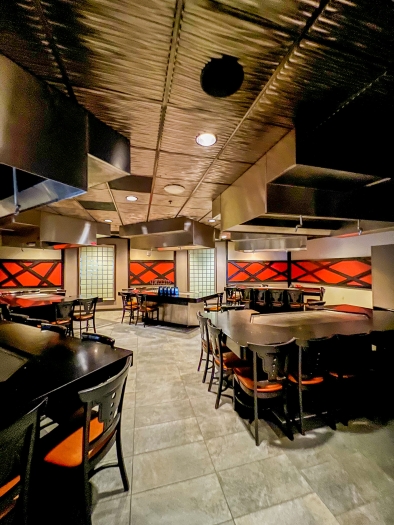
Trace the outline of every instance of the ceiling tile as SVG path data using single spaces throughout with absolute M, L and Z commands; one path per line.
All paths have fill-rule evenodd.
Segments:
M 182 154 L 173 154 L 166 152 L 160 152 L 157 175 L 159 178 L 172 179 L 183 179 L 185 182 L 190 181 L 198 182 L 210 165 L 212 161 L 208 158 L 191 156 Z
M 187 201 L 187 197 L 180 196 L 170 195 L 166 193 L 162 194 L 154 193 L 152 199 L 152 205 L 159 206 L 173 207 L 178 208 L 182 206 Z
M 104 184 L 100 186 L 105 188 L 102 189 L 96 189 L 99 187 L 95 186 L 94 188 L 89 188 L 87 192 L 76 199 L 79 201 L 88 201 L 95 202 L 93 201 L 102 202 L 112 202 L 110 194 L 107 188 L 106 184 Z
M 117 190 L 111 190 L 116 203 L 119 204 L 123 204 L 129 206 L 137 205 L 148 204 L 150 196 L 150 193 L 144 193 L 133 191 L 134 192 L 129 191 Z M 139 199 L 136 201 L 126 201 L 126 197 L 131 195 L 136 197 Z
M 136 148 L 132 146 L 130 151 L 131 167 L 131 174 L 135 175 L 152 177 L 153 175 L 155 155 L 156 154 L 155 150 Z
M 204 178 L 204 182 L 210 182 L 226 184 L 231 184 L 241 176 L 252 164 L 246 163 L 236 162 L 232 162 L 216 159 L 210 168 L 207 174 Z
M 193 196 L 190 200 L 191 202 L 193 198 L 208 199 L 213 200 L 224 191 L 228 188 L 228 185 L 222 184 L 207 183 L 203 182 L 198 188 L 193 195 Z
M 85 209 L 90 210 L 111 211 L 116 211 L 115 205 L 114 204 L 111 199 L 111 202 L 85 201 L 80 201 L 80 203 Z

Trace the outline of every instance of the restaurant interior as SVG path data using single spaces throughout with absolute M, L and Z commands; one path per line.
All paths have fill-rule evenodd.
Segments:
M 394 414 L 391 385 L 394 362 L 394 221 L 390 123 L 394 114 L 394 4 L 391 0 L 98 0 L 2 0 L 0 8 L 0 384 L 4 417 L 0 426 L 0 524 L 85 525 L 295 525 L 386 525 L 394 523 Z

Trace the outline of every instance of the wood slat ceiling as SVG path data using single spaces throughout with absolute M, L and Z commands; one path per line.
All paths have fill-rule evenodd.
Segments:
M 211 202 L 299 122 L 313 127 L 361 95 L 381 105 L 391 104 L 393 87 L 393 38 L 394 7 L 388 0 L 264 0 L 143 0 L 83 0 L 76 2 L 65 0 L 14 0 L 0 3 L 0 51 L 38 77 L 66 93 L 104 122 L 129 138 L 131 146 L 131 174 L 152 178 L 152 192 L 139 194 L 136 203 L 126 202 L 128 192 L 110 189 L 106 182 L 114 178 L 98 166 L 86 195 L 46 207 L 56 213 L 101 221 L 111 219 L 113 232 L 122 224 L 186 215 L 206 222 L 210 216 Z M 244 82 L 238 92 L 227 98 L 213 98 L 203 92 L 200 85 L 200 71 L 211 58 L 219 58 L 224 54 L 237 57 L 245 72 Z M 195 136 L 201 132 L 214 132 L 219 139 L 211 149 L 196 145 Z M 85 210 L 78 201 L 114 203 L 116 211 Z M 168 184 L 182 184 L 186 191 L 180 196 L 169 196 L 163 188 Z

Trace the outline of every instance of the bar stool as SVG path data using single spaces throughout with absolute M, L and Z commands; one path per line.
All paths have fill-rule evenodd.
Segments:
M 54 304 L 55 316 L 55 320 L 51 324 L 65 327 L 67 331 L 70 336 L 74 336 L 72 319 L 74 314 L 74 309 L 75 305 L 74 301 L 65 301 L 59 302 Z
M 238 301 L 246 307 L 244 308 L 250 308 L 251 303 L 253 300 L 253 289 L 251 288 L 244 288 L 242 289 L 238 289 L 238 291 L 240 295 L 240 301 Z
M 205 383 L 207 372 L 210 368 L 209 363 L 210 365 L 210 359 L 209 359 L 211 351 L 208 334 L 207 327 L 208 318 L 203 316 L 201 312 L 197 312 L 197 318 L 200 330 L 201 341 L 201 345 L 200 356 L 197 371 L 200 371 L 202 361 L 206 361 L 205 362 L 204 372 L 202 382 Z M 204 354 L 207 356 L 204 358 Z
M 74 308 L 72 316 L 72 322 L 76 321 L 79 322 L 80 328 L 80 335 L 82 331 L 82 322 L 86 321 L 86 325 L 85 330 L 88 331 L 89 329 L 89 321 L 92 320 L 93 324 L 93 331 L 96 332 L 95 321 L 95 314 L 98 298 L 97 297 L 90 299 L 77 299 L 74 303 Z
M 139 309 L 138 308 L 138 302 L 135 296 L 135 294 L 125 292 L 124 294 L 122 291 L 121 295 L 122 299 L 122 321 L 121 321 L 123 324 L 124 317 L 126 312 L 129 312 L 129 324 L 131 324 L 131 320 L 134 319 L 134 312 Z
M 270 294 L 269 290 L 265 289 L 255 289 L 254 292 L 254 296 L 253 309 L 255 309 L 260 313 L 264 313 L 268 312 L 269 308 L 270 298 Z
M 204 311 L 207 312 L 215 312 L 221 311 L 222 304 L 223 300 L 223 297 L 224 293 L 222 292 L 217 294 L 217 300 L 215 304 L 211 304 L 204 301 Z
M 280 311 L 284 309 L 285 305 L 285 295 L 284 290 L 270 290 L 270 305 L 273 311 Z
M 287 303 L 290 310 L 291 311 L 300 311 L 304 309 L 303 299 L 303 295 L 302 291 L 296 290 L 287 290 Z
M 142 315 L 142 319 L 144 323 L 144 327 L 146 326 L 146 322 L 150 317 L 153 322 L 154 319 L 153 314 L 156 313 L 156 321 L 159 322 L 159 308 L 157 303 L 147 301 L 147 294 L 137 294 L 137 298 L 138 308 L 136 309 L 137 313 L 135 324 L 137 326 L 140 311 Z
M 241 298 L 240 293 L 236 287 L 227 287 L 225 288 L 226 296 L 226 303 L 229 304 L 239 304 Z

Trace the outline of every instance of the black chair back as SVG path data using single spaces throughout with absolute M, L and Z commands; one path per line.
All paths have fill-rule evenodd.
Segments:
M 48 324 L 49 322 L 48 320 L 35 318 L 28 318 L 27 320 L 26 318 L 25 324 L 27 324 L 27 325 L 39 328 L 43 325 L 41 324 Z
M 77 313 L 84 315 L 90 315 L 94 316 L 98 299 L 98 297 L 94 297 L 96 298 L 88 299 L 79 299 L 75 301 L 75 306 L 79 306 L 79 312 Z
M 13 322 L 24 324 L 26 324 L 26 322 L 29 318 L 29 316 L 24 314 L 15 313 L 11 312 L 10 315 L 10 320 Z
M 285 343 L 275 343 L 271 345 L 260 345 L 248 343 L 248 349 L 256 353 L 258 357 L 258 361 L 261 365 L 257 370 L 257 380 L 268 384 L 273 382 L 280 383 L 284 381 L 286 377 L 286 366 L 288 353 L 292 351 L 296 345 L 295 344 L 295 339 L 293 338 Z
M 115 345 L 115 339 L 112 338 L 107 336 L 94 333 L 88 333 L 86 332 L 81 334 L 81 340 L 84 341 L 92 341 L 102 343 L 111 346 L 113 349 Z
M 213 326 L 208 318 L 207 326 L 209 342 L 212 350 L 213 356 L 220 362 L 220 366 L 223 367 L 223 345 L 221 344 L 222 334 L 222 330 Z
M 59 302 L 54 304 L 55 308 L 55 319 L 56 321 L 60 320 L 64 320 L 71 319 L 71 318 L 73 314 L 75 305 L 74 301 L 62 301 L 64 302 Z
M 327 360 L 329 353 L 332 349 L 335 340 L 334 336 L 328 337 L 316 338 L 308 340 L 307 346 L 301 348 L 301 376 L 302 382 L 317 377 L 323 377 L 327 375 Z M 294 344 L 294 350 L 288 354 L 288 363 L 286 366 L 288 373 L 298 380 L 298 347 Z
M 201 343 L 204 350 L 207 351 L 208 349 L 208 340 L 209 342 L 207 327 L 208 318 L 203 316 L 201 312 L 197 312 L 197 318 L 200 330 L 201 339 Z
M 239 288 L 238 291 L 240 295 L 240 299 L 241 303 L 249 303 L 252 301 L 253 295 L 253 289 L 251 288 Z
M 8 304 L 0 304 L 0 320 L 11 320 L 10 312 Z
M 240 294 L 239 290 L 235 287 L 225 287 L 226 298 L 226 302 L 237 300 L 240 298 Z
M 67 327 L 60 325 L 53 324 L 47 323 L 42 323 L 41 326 L 41 331 L 49 331 L 57 333 L 61 335 L 62 336 L 66 336 L 67 332 Z
M 29 493 L 31 473 L 35 443 L 38 437 L 40 413 L 42 407 L 46 401 L 42 401 L 20 418 L 0 430 L 0 488 L 4 489 L 8 483 L 9 490 L 0 496 L 0 517 L 7 521 L 8 516 L 16 515 L 19 519 L 14 522 L 25 524 L 28 522 L 29 508 Z
M 271 305 L 274 309 L 277 308 L 281 308 L 284 306 L 285 298 L 285 290 L 270 290 L 270 301 Z
M 254 297 L 254 299 L 252 307 L 253 308 L 259 311 L 264 311 L 268 309 L 270 300 L 269 291 L 270 290 L 264 289 L 254 289 L 253 293 Z
M 122 292 L 121 295 L 122 300 L 122 304 L 123 308 L 124 308 L 131 305 L 133 300 L 133 297 L 135 297 L 135 294 L 124 292 Z
M 286 291 L 287 295 L 287 303 L 290 309 L 295 310 L 293 309 L 299 310 L 303 309 L 303 292 L 300 290 L 288 290 Z
M 329 360 L 329 366 L 330 372 L 336 372 L 340 378 L 346 376 L 357 375 L 366 371 L 371 367 L 372 354 L 371 335 L 365 334 L 341 335 L 336 335 L 336 339 L 333 343 L 332 351 L 328 354 Z

